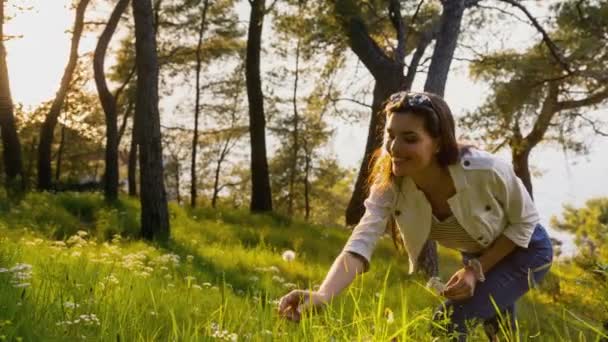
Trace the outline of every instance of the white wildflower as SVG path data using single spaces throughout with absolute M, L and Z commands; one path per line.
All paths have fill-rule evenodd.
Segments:
M 286 261 L 286 262 L 290 262 L 294 260 L 296 256 L 296 253 L 292 250 L 287 250 L 282 253 L 282 259 Z
M 191 263 L 193 261 L 194 257 L 193 255 L 187 255 L 187 256 L 186 258 L 189 263 Z
M 63 305 L 65 308 L 74 309 L 80 307 L 80 305 L 76 303 L 69 301 L 67 301 L 63 303 Z
M 272 278 L 272 280 L 280 283 L 284 283 L 285 281 L 285 279 L 284 278 L 277 275 L 274 275 Z
M 29 283 L 20 283 L 12 285 L 16 288 L 24 288 L 29 287 L 32 285 Z

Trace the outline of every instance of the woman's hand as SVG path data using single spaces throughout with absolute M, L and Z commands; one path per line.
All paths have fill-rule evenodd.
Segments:
M 474 293 L 477 280 L 473 270 L 469 268 L 465 267 L 457 271 L 449 280 L 446 285 L 446 289 L 443 294 L 447 298 L 453 300 L 463 300 L 472 297 Z
M 309 290 L 294 290 L 281 298 L 280 299 L 278 305 L 278 314 L 282 317 L 295 322 L 299 322 L 304 311 L 311 309 L 323 307 L 329 300 L 323 293 Z

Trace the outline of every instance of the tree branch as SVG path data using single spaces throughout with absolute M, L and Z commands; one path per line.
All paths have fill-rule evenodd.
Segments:
M 387 65 L 395 64 L 385 53 L 371 37 L 368 32 L 365 24 L 359 16 L 348 12 L 347 8 L 349 5 L 343 0 L 335 3 L 334 8 L 350 40 L 350 46 L 352 50 L 358 57 L 375 79 L 381 79 L 384 75 L 383 71 Z
M 519 2 L 515 0 L 498 0 L 507 3 L 521 10 L 531 22 L 534 27 L 541 33 L 544 42 L 550 51 L 550 52 L 554 58 L 558 63 L 566 72 L 570 74 L 572 72 L 568 63 L 556 45 L 551 39 L 547 33 L 534 16 L 533 17 L 526 7 Z
M 572 117 L 578 117 L 582 119 L 590 125 L 596 135 L 597 134 L 606 137 L 608 137 L 608 132 L 603 131 L 598 128 L 597 127 L 598 122 L 583 115 L 582 113 L 573 112 L 568 114 Z
M 390 20 L 396 32 L 397 36 L 397 46 L 395 52 L 394 60 L 396 63 L 403 64 L 404 62 L 406 51 L 406 31 L 401 12 L 400 0 L 391 0 L 389 6 L 389 14 Z
M 606 87 L 601 91 L 596 93 L 583 99 L 567 101 L 562 101 L 557 103 L 559 110 L 567 110 L 572 109 L 599 104 L 599 103 L 608 98 L 608 87 Z

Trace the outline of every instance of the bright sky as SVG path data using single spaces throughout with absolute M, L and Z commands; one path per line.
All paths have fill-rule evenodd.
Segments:
M 70 41 L 70 36 L 66 31 L 70 29 L 73 21 L 73 13 L 68 7 L 69 0 L 26 0 L 33 10 L 19 14 L 5 26 L 5 32 L 10 35 L 23 35 L 23 38 L 7 42 L 8 61 L 10 82 L 14 102 L 34 106 L 52 97 L 58 88 L 61 76 L 66 63 Z M 559 215 L 563 204 L 568 203 L 581 207 L 587 199 L 597 196 L 608 196 L 608 147 L 608 139 L 602 139 L 598 137 L 593 144 L 591 153 L 587 156 L 570 156 L 567 161 L 559 150 L 544 147 L 535 149 L 531 157 L 531 165 L 543 171 L 543 175 L 534 179 L 535 194 L 536 202 L 542 217 L 542 221 L 547 227 L 551 215 Z M 482 85 L 473 83 L 467 78 L 466 69 L 461 66 L 456 65 L 450 75 L 445 96 L 455 115 L 476 107 L 486 91 Z M 348 167 L 358 167 L 364 148 L 368 125 L 367 121 L 354 125 L 341 125 L 333 142 L 333 148 L 342 164 Z M 96 37 L 91 35 L 84 37 L 81 43 L 81 52 L 88 52 L 94 49 Z M 572 252 L 571 239 L 563 233 L 553 232 L 553 235 L 567 241 L 565 252 Z M 512 34 L 526 37 L 534 36 L 521 27 L 521 31 L 514 30 Z M 421 89 L 420 83 L 414 89 Z

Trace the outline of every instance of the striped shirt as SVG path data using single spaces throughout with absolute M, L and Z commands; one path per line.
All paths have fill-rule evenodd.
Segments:
M 437 241 L 440 244 L 448 248 L 455 249 L 460 251 L 473 253 L 475 252 L 479 252 L 484 248 L 472 238 L 460 224 L 453 215 L 450 216 L 442 221 L 440 221 L 432 214 L 432 221 L 429 239 Z

